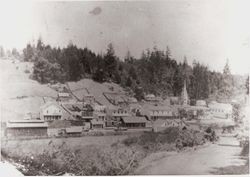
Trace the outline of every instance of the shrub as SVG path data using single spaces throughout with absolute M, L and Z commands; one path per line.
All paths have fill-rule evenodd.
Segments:
M 130 146 L 138 142 L 138 138 L 136 137 L 130 137 L 125 139 L 121 142 L 125 145 L 128 146 Z
M 205 134 L 204 137 L 211 142 L 217 141 L 219 137 L 217 136 L 215 131 L 213 127 L 209 127 L 205 130 Z
M 240 142 L 242 147 L 241 156 L 245 156 L 248 157 L 249 155 L 249 139 L 248 138 L 245 140 Z

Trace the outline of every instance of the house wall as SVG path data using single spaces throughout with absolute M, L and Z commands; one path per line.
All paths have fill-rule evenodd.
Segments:
M 164 119 L 169 119 L 174 118 L 176 117 L 171 110 L 151 110 L 149 113 L 150 118 L 151 120 Z
M 56 106 L 55 105 L 51 105 L 47 107 L 42 110 L 42 114 L 45 115 L 62 115 L 62 110 Z
M 131 128 L 145 128 L 146 127 L 146 123 L 122 123 L 122 127 Z
M 47 128 L 41 127 L 42 128 L 37 128 L 38 127 L 34 128 L 8 128 L 6 129 L 6 133 L 7 137 L 11 137 L 26 136 L 45 136 L 49 135 L 47 133 Z
M 226 104 L 222 105 L 224 104 L 214 104 L 216 105 L 210 104 L 209 106 L 210 110 L 208 111 L 216 117 L 225 118 L 230 118 L 232 115 L 232 111 L 233 109 L 231 105 Z
M 92 124 L 92 128 L 95 129 L 103 128 L 103 124 Z

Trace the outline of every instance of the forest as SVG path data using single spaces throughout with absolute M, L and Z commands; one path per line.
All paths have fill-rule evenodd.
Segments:
M 185 81 L 187 85 L 187 89 L 190 99 L 196 100 L 199 99 L 210 99 L 224 101 L 230 100 L 235 93 L 244 92 L 248 92 L 248 86 L 249 78 L 244 77 L 243 82 L 239 82 L 239 77 L 241 81 L 243 76 L 233 76 L 230 71 L 229 62 L 225 60 L 225 66 L 222 72 L 211 71 L 208 67 L 194 60 L 191 66 L 189 65 L 185 56 L 182 62 L 178 62 L 171 56 L 171 51 L 168 46 L 165 51 L 160 50 L 155 47 L 152 50 L 148 49 L 143 51 L 140 58 L 133 57 L 128 50 L 126 57 L 122 59 L 115 55 L 115 51 L 111 42 L 107 47 L 105 54 L 97 54 L 86 48 L 82 49 L 70 42 L 67 47 L 61 48 L 56 48 L 44 44 L 41 38 L 33 45 L 29 44 L 24 48 L 22 57 L 24 61 L 34 62 L 34 66 L 32 75 L 32 79 L 36 80 L 42 84 L 51 83 L 53 84 L 58 82 L 63 83 L 69 81 L 77 81 L 83 78 L 91 78 L 98 82 L 115 82 L 132 93 L 139 100 L 143 99 L 144 95 L 152 93 L 163 98 L 170 96 L 179 96 Z M 17 55 L 15 49 L 12 55 Z

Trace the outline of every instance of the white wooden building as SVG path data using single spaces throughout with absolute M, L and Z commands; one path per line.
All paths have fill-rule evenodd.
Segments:
M 61 107 L 61 106 L 54 102 L 49 102 L 47 103 L 42 106 L 41 105 L 40 112 L 40 119 L 46 121 L 61 120 L 62 118 L 63 111 Z

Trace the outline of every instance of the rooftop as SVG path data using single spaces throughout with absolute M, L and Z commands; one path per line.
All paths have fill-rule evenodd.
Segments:
M 69 128 L 64 129 L 66 130 L 66 133 L 81 133 L 83 129 L 82 128 L 81 126 L 73 126 Z
M 5 127 L 10 128 L 47 128 L 48 126 L 49 125 L 45 122 L 35 122 L 37 123 L 31 122 L 14 122 L 16 123 L 7 122 L 7 126 Z
M 125 122 L 123 123 L 146 123 L 147 121 L 145 117 L 124 117 L 121 119 Z

